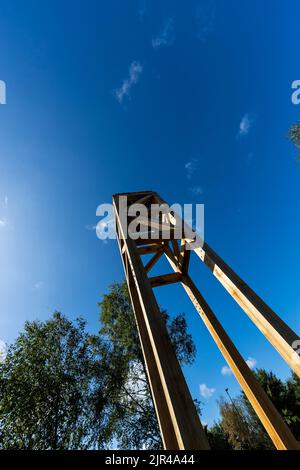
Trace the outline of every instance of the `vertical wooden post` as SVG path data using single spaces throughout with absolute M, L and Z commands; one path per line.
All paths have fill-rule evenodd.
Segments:
M 147 370 L 165 448 L 172 449 L 209 449 L 208 442 L 200 421 L 194 404 L 183 375 L 182 371 L 170 342 L 162 316 L 155 298 L 146 272 L 139 255 L 134 241 L 124 236 L 124 232 L 119 212 L 118 195 L 113 198 L 114 203 L 118 236 L 121 252 L 124 256 L 125 262 L 125 269 L 128 286 L 132 300 Z
M 249 400 L 262 424 L 266 430 L 275 446 L 279 450 L 300 450 L 300 446 L 288 427 L 263 389 L 233 343 L 198 289 L 191 279 L 189 275 L 182 275 L 182 285 L 214 340 L 220 351 L 227 362 L 240 385 Z M 181 272 L 181 267 L 174 262 L 174 258 L 170 257 L 168 250 L 165 251 L 166 256 L 175 273 Z

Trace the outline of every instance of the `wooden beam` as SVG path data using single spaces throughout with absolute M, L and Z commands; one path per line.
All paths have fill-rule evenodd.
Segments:
M 145 266 L 145 271 L 148 273 L 156 263 L 161 257 L 164 253 L 162 249 L 162 247 L 148 262 Z
M 194 404 L 166 330 L 166 326 L 155 298 L 148 278 L 136 248 L 135 242 L 129 238 L 125 239 L 118 212 L 118 198 L 113 198 L 120 237 L 124 238 L 131 280 L 126 279 L 132 289 L 133 282 L 136 293 L 136 301 L 141 319 L 140 323 L 136 315 L 142 345 L 146 335 L 148 339 L 153 354 L 146 354 L 143 346 L 143 352 L 156 410 L 164 443 L 165 449 L 184 450 L 209 449 L 207 438 L 201 424 Z M 141 326 L 145 328 L 145 335 L 142 335 Z M 170 419 L 172 424 L 172 432 L 170 433 Z
M 136 322 L 146 370 L 149 380 L 150 388 L 153 401 L 164 446 L 167 449 L 177 449 L 178 443 L 171 417 L 168 409 L 168 405 L 161 382 L 157 379 L 159 376 L 155 358 L 148 333 L 147 328 L 139 299 L 132 272 L 128 267 L 128 261 L 127 254 L 121 250 L 121 240 L 119 240 L 119 247 L 126 277 L 127 284 Z
M 135 198 L 140 198 L 147 195 L 154 195 L 153 191 L 139 191 L 137 192 L 133 192 L 117 193 L 113 195 L 113 199 L 117 199 L 121 196 L 126 196 L 130 202 L 131 201 Z
M 118 198 L 114 196 L 117 232 L 126 274 L 135 314 L 154 401 L 165 448 L 184 449 L 209 448 L 201 425 L 197 420 L 191 398 L 177 360 L 174 356 L 158 306 L 151 287 L 180 281 L 237 379 L 277 449 L 300 449 L 299 444 L 241 356 L 224 329 L 189 276 L 188 269 L 191 251 L 185 249 L 185 243 L 191 241 L 187 238 L 182 242 L 181 257 L 177 253 L 178 245 L 174 240 L 173 228 L 170 237 L 174 252 L 171 249 L 167 241 L 162 238 L 154 240 L 152 233 L 147 240 L 122 240 L 124 232 L 118 214 Z M 207 266 L 294 370 L 300 377 L 300 358 L 291 346 L 299 338 L 206 243 L 202 247 L 198 247 L 193 250 Z M 175 273 L 147 278 L 147 273 L 161 255 L 164 251 Z M 138 245 L 156 245 L 160 248 L 140 250 L 145 253 L 156 253 L 144 268 L 141 262 Z M 146 197 L 149 203 L 149 193 L 158 204 L 165 203 L 156 193 L 149 192 L 145 193 L 136 193 L 130 197 L 131 201 Z M 182 414 L 182 407 L 188 407 L 189 422 Z M 191 436 L 197 428 L 197 447 Z M 174 379 L 179 372 L 179 381 Z M 163 228 L 159 222 L 158 227 Z M 159 233 L 158 238 L 163 234 Z
M 163 286 L 168 284 L 175 283 L 181 281 L 181 274 L 179 273 L 169 273 L 171 274 L 166 274 L 153 277 L 149 278 L 149 280 L 151 284 L 152 287 Z
M 169 410 L 167 399 L 161 382 L 159 379 L 159 370 L 157 366 L 156 360 L 148 333 L 146 323 L 140 303 L 138 292 L 136 288 L 132 272 L 130 269 L 127 278 L 127 283 L 135 316 L 136 321 L 145 364 L 146 372 L 148 376 L 151 392 L 163 443 L 165 449 L 178 449 L 179 446 L 177 437 Z
M 197 255 L 208 267 L 223 286 L 231 295 L 255 324 L 294 371 L 300 378 L 300 356 L 298 356 L 292 346 L 294 342 L 300 339 L 298 335 L 251 289 L 205 242 L 203 247 L 199 247 L 193 250 Z
M 211 335 L 246 395 L 260 420 L 273 442 L 276 448 L 282 450 L 300 450 L 300 446 L 288 427 L 263 389 L 233 343 L 209 306 L 191 279 L 188 275 L 182 277 L 182 285 L 187 293 Z M 178 272 L 178 268 L 166 254 L 168 260 L 175 272 Z
M 140 198 L 133 203 L 136 204 L 143 204 L 147 203 L 148 204 L 153 196 L 153 194 L 147 194 L 147 195 Z
M 160 244 L 151 244 L 153 245 L 144 246 L 137 249 L 137 253 L 140 255 L 150 254 L 153 253 L 158 252 L 162 250 L 162 245 Z

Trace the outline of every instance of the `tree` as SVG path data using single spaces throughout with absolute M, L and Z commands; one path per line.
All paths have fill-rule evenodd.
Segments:
M 277 377 L 273 372 L 269 372 L 263 369 L 257 369 L 254 373 L 257 379 L 265 391 L 272 401 L 274 405 L 290 428 L 296 439 L 300 440 L 300 380 L 293 372 L 291 377 L 288 381 L 284 382 Z M 265 448 L 274 448 L 269 437 L 263 427 L 246 396 L 242 392 L 242 397 L 247 413 L 250 415 L 253 428 L 255 428 L 260 435 L 260 439 Z
M 118 444 L 122 448 L 161 448 L 162 444 L 144 366 L 142 354 L 133 313 L 126 286 L 122 284 L 115 284 L 101 302 L 101 330 L 98 336 L 88 334 L 85 330 L 85 323 L 82 319 L 72 322 L 58 312 L 45 322 L 25 322 L 24 331 L 8 349 L 0 366 L 0 449 L 99 449 Z M 191 363 L 195 355 L 195 347 L 191 337 L 187 332 L 187 327 L 184 315 L 179 315 L 171 320 L 165 311 L 161 313 L 167 324 L 170 336 L 181 364 Z
M 233 449 L 240 450 L 269 450 L 274 449 L 273 443 L 262 425 L 245 394 L 241 391 L 240 395 L 229 403 L 222 399 L 219 404 L 221 417 L 218 423 L 208 430 L 208 437 L 211 444 L 212 448 L 222 448 L 224 437 Z M 294 372 L 289 379 L 285 382 L 279 379 L 273 372 L 269 372 L 263 369 L 257 369 L 254 373 L 258 381 L 272 401 L 279 412 L 290 428 L 297 440 L 300 440 L 300 380 Z
M 291 127 L 289 131 L 289 137 L 292 142 L 299 148 L 300 148 L 300 122 L 298 122 Z
M 300 122 L 299 122 L 295 124 L 289 129 L 289 131 L 288 135 L 290 139 L 295 145 L 299 150 L 300 148 Z
M 221 397 L 219 404 L 221 419 L 221 426 L 230 446 L 236 450 L 249 450 L 253 448 L 253 430 L 250 418 L 244 409 L 244 405 L 241 399 L 234 399 L 230 404 Z
M 214 425 L 209 428 L 205 425 L 205 429 L 209 443 L 211 447 L 211 449 L 216 450 L 232 450 L 233 448 L 228 439 L 220 422 L 215 422 Z
M 154 448 L 159 449 L 163 447 L 152 401 L 136 325 L 126 284 L 113 284 L 109 293 L 105 295 L 100 305 L 100 316 L 101 328 L 100 333 L 106 340 L 102 354 L 109 366 L 109 374 L 116 385 L 114 394 L 111 398 L 115 425 L 115 436 L 121 448 L 128 449 Z M 184 315 L 180 314 L 171 320 L 168 314 L 164 310 L 162 314 L 166 323 L 170 338 L 180 364 L 192 364 L 196 351 L 191 335 L 187 333 L 187 325 Z M 196 402 L 198 410 L 200 405 Z
M 101 448 L 109 438 L 107 434 L 109 419 L 107 408 L 108 385 L 101 361 L 101 343 L 100 339 L 85 332 L 85 322 L 80 318 L 73 324 L 57 311 L 47 322 L 26 322 L 24 332 L 20 334 L 15 343 L 8 348 L 5 361 L 0 366 L 0 448 L 5 449 L 72 449 Z

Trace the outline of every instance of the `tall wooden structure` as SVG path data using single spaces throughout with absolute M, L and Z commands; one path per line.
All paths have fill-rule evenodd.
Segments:
M 293 342 L 300 339 L 241 278 L 205 243 L 191 251 L 186 249 L 187 243 L 191 241 L 183 236 L 181 240 L 176 240 L 171 229 L 169 240 L 162 239 L 159 233 L 156 239 L 152 239 L 150 231 L 148 238 L 134 240 L 127 236 L 126 227 L 132 220 L 120 205 L 120 196 L 127 196 L 128 205 L 140 203 L 150 208 L 150 204 L 165 204 L 161 197 L 152 190 L 142 192 L 117 194 L 113 196 L 117 237 L 133 308 L 156 412 L 165 449 L 210 449 L 207 440 L 181 369 L 171 345 L 153 290 L 156 287 L 178 282 L 182 285 L 235 376 L 277 449 L 300 449 L 299 444 L 259 383 L 189 275 L 189 260 L 193 252 L 204 262 L 213 274 L 231 295 L 294 371 L 300 376 L 300 359 L 292 347 Z M 171 265 L 172 272 L 152 277 L 149 274 L 153 266 L 164 254 Z M 153 255 L 144 266 L 141 258 L 148 253 Z M 171 220 L 171 214 L 165 214 Z

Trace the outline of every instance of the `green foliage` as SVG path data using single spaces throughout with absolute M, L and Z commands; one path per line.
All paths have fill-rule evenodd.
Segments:
M 256 377 L 272 401 L 275 406 L 290 428 L 296 439 L 300 441 L 300 382 L 298 377 L 293 373 L 290 379 L 286 382 L 281 381 L 273 372 L 268 372 L 263 369 L 259 369 L 255 371 Z M 248 400 L 243 393 L 243 399 L 246 409 L 250 416 L 254 427 L 260 435 L 264 437 L 265 446 L 268 448 L 272 445 L 268 437 Z
M 238 450 L 269 450 L 274 449 L 274 445 L 259 420 L 243 391 L 240 395 L 231 402 L 227 402 L 222 399 L 219 404 L 221 420 L 208 430 L 208 437 L 211 444 L 212 448 L 220 448 L 220 443 L 225 439 L 231 448 Z M 291 378 L 284 382 L 277 377 L 274 373 L 265 371 L 264 369 L 257 369 L 254 373 L 259 382 L 272 401 L 275 406 L 290 428 L 297 440 L 300 441 L 300 380 L 293 372 Z
M 299 122 L 295 124 L 289 129 L 289 134 L 288 134 L 290 139 L 296 146 L 296 147 L 300 149 L 300 122 Z
M 295 124 L 289 129 L 288 135 L 290 139 L 295 145 L 298 148 L 296 149 L 300 149 L 300 122 L 299 122 Z M 297 158 L 298 162 L 300 160 L 300 156 L 298 156 Z
M 0 447 L 4 449 L 81 449 L 93 447 L 102 447 L 104 441 L 107 437 L 103 431 L 106 427 L 105 398 L 107 393 L 105 379 L 100 359 L 101 344 L 99 338 L 89 335 L 85 331 L 85 322 L 80 318 L 74 325 L 57 311 L 47 322 L 26 322 L 24 330 L 19 336 L 13 345 L 8 348 L 6 360 L 0 366 Z
M 114 284 L 101 303 L 101 330 L 98 336 L 89 335 L 85 330 L 85 323 L 81 318 L 73 323 L 57 311 L 47 322 L 26 322 L 24 329 L 13 345 L 8 348 L 5 361 L 0 364 L 0 449 L 100 449 L 118 445 L 122 448 L 161 448 L 162 444 L 148 383 L 145 372 L 142 354 L 133 313 L 126 286 L 122 284 Z M 188 333 L 185 319 L 182 314 L 171 320 L 165 311 L 161 313 L 168 327 L 171 339 L 181 364 L 191 364 L 195 355 L 195 347 L 191 337 Z
M 114 284 L 108 293 L 100 304 L 100 318 L 101 326 L 100 335 L 106 339 L 102 357 L 109 358 L 109 374 L 116 384 L 111 401 L 114 417 L 114 433 L 120 447 L 124 449 L 139 449 L 143 448 L 156 449 L 163 448 L 144 366 L 143 358 L 134 317 L 126 284 Z M 162 312 L 174 349 L 181 364 L 190 364 L 194 359 L 196 350 L 192 338 L 187 332 L 187 325 L 183 314 L 177 315 L 172 321 L 166 312 Z M 199 408 L 199 403 L 195 405 Z
M 209 443 L 211 447 L 211 449 L 216 450 L 232 450 L 232 447 L 227 437 L 226 436 L 224 431 L 220 423 L 215 423 L 214 425 L 209 428 L 206 425 L 205 429 Z

